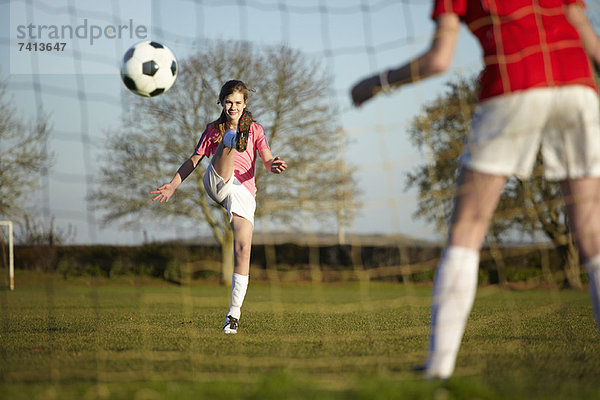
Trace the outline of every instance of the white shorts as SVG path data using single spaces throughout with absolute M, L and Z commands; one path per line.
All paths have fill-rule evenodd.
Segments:
M 600 125 L 598 96 L 594 90 L 586 86 L 572 85 L 560 87 L 532 89 L 483 101 L 478 105 L 472 119 L 471 132 L 461 156 L 461 164 L 475 171 L 497 175 L 508 176 L 515 175 L 520 178 L 527 178 L 532 171 L 539 148 L 541 147 L 546 178 L 553 180 L 562 180 L 568 178 L 595 177 L 600 176 Z
M 222 177 L 217 174 L 211 162 L 204 175 L 203 180 L 204 187 L 207 193 L 213 200 L 221 205 L 227 210 L 230 222 L 231 222 L 233 213 L 246 219 L 254 225 L 254 215 L 256 207 L 256 201 L 250 191 L 233 175 L 226 183 Z

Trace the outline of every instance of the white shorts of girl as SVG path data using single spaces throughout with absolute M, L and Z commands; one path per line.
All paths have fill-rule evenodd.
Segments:
M 216 202 L 223 206 L 227 211 L 231 223 L 233 213 L 244 218 L 254 224 L 254 215 L 256 207 L 256 202 L 254 197 L 246 187 L 233 175 L 227 182 L 220 176 L 216 172 L 211 162 L 204 175 L 203 180 L 204 187 L 209 196 Z
M 532 171 L 538 151 L 541 147 L 546 178 L 553 180 L 562 180 L 567 178 L 596 177 L 600 176 L 600 125 L 598 96 L 594 90 L 586 86 L 578 85 L 531 89 L 483 101 L 478 105 L 472 118 L 471 131 L 461 157 L 461 165 L 479 172 L 505 176 L 515 175 L 522 179 L 527 178 Z

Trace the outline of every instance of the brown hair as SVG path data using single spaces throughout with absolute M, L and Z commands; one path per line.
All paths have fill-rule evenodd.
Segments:
M 228 80 L 222 87 L 219 94 L 218 100 L 218 104 L 223 105 L 226 97 L 234 93 L 238 92 L 242 93 L 244 97 L 244 101 L 247 102 L 251 89 L 248 88 L 245 83 L 239 80 Z M 221 140 L 226 130 L 227 119 L 224 108 L 219 118 L 212 122 L 213 127 L 219 131 L 219 135 L 215 138 L 214 142 L 218 144 Z

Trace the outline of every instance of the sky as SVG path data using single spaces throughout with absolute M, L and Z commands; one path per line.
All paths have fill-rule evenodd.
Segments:
M 399 90 L 390 95 L 380 96 L 358 109 L 350 105 L 349 88 L 361 78 L 399 64 L 426 50 L 435 26 L 429 17 L 432 5 L 427 0 L 213 0 L 138 0 L 97 2 L 90 0 L 0 0 L 0 78 L 7 82 L 10 99 L 24 120 L 34 120 L 40 106 L 50 116 L 52 129 L 48 148 L 55 153 L 54 163 L 48 174 L 39 178 L 43 189 L 31 197 L 30 213 L 46 220 L 53 219 L 56 227 L 74 232 L 69 240 L 74 243 L 135 244 L 147 240 L 167 240 L 192 236 L 202 232 L 192 220 L 157 229 L 151 226 L 134 232 L 125 231 L 116 225 L 102 226 L 100 212 L 91 209 L 85 197 L 95 186 L 106 135 L 118 128 L 123 104 L 131 94 L 124 90 L 119 74 L 119 62 L 130 45 L 146 37 L 167 45 L 180 60 L 187 57 L 207 41 L 218 39 L 247 40 L 258 46 L 284 44 L 322 62 L 333 78 L 331 96 L 340 108 L 340 119 L 349 139 L 345 155 L 347 162 L 355 168 L 355 175 L 363 193 L 363 206 L 348 233 L 403 234 L 420 238 L 438 238 L 432 226 L 412 216 L 417 206 L 416 192 L 405 189 L 405 174 L 428 159 L 410 144 L 405 130 L 423 105 L 442 94 L 446 81 L 477 73 L 481 67 L 480 50 L 471 35 L 463 28 L 451 71 L 443 75 Z M 43 52 L 25 49 L 26 43 L 35 42 L 39 33 L 52 43 L 66 43 L 64 51 Z M 52 25 L 79 28 L 79 37 L 48 37 Z M 114 26 L 129 25 L 118 38 Z M 148 182 L 149 191 L 163 182 Z

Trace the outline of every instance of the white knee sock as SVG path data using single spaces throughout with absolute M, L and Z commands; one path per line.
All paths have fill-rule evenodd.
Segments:
M 235 147 L 236 141 L 236 131 L 234 130 L 227 130 L 224 134 L 222 141 L 225 147 L 229 147 L 231 148 Z
M 437 269 L 434 281 L 430 333 L 429 352 L 426 367 L 426 378 L 447 378 L 453 373 L 456 359 L 466 322 L 474 301 L 478 278 L 479 252 L 471 249 L 453 246 L 449 246 L 444 252 Z
M 600 330 L 600 254 L 588 260 L 586 264 L 586 268 L 589 282 L 589 287 L 592 306 L 598 329 Z
M 249 275 L 241 275 L 234 272 L 232 280 L 232 286 L 231 295 L 230 306 L 229 310 L 227 314 L 239 320 L 241 313 L 241 309 L 247 289 L 249 280 Z

